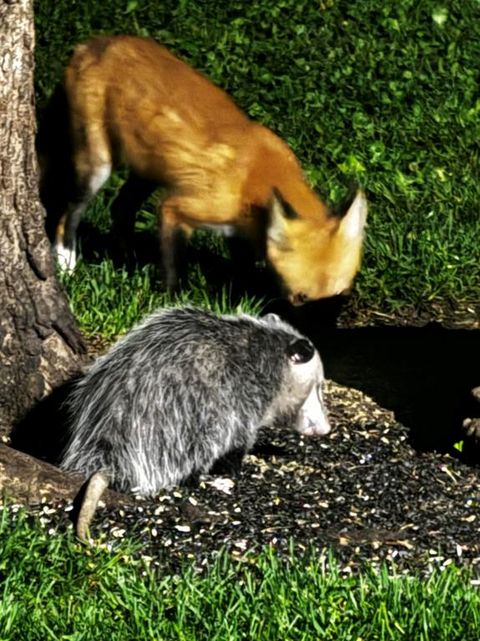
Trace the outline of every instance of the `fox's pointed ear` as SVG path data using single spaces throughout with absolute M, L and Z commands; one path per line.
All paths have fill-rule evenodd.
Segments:
M 360 189 L 341 220 L 339 226 L 339 231 L 348 238 L 358 238 L 363 236 L 363 234 L 366 222 L 368 208 L 365 193 Z
M 275 243 L 280 244 L 285 241 L 286 233 L 286 229 L 288 225 L 288 221 L 298 218 L 298 215 L 294 208 L 285 200 L 278 189 L 274 187 L 271 195 L 267 233 L 268 239 Z

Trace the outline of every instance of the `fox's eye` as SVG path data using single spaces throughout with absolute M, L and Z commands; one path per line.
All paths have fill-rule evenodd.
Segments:
M 313 358 L 315 352 L 315 348 L 309 340 L 305 339 L 295 339 L 287 348 L 287 354 L 289 358 L 293 363 L 297 364 L 301 364 L 305 363 L 309 361 Z

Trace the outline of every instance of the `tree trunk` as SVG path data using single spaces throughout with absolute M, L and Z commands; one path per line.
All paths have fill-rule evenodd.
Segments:
M 62 289 L 56 278 L 53 259 L 44 229 L 44 212 L 39 200 L 37 168 L 35 149 L 35 120 L 33 87 L 34 49 L 33 0 L 0 0 L 0 268 L 0 434 L 8 431 L 10 426 L 38 401 L 78 369 L 84 349 L 84 345 Z

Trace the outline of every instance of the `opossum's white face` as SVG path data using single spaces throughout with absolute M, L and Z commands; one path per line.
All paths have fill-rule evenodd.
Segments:
M 318 353 L 309 341 L 301 339 L 292 343 L 290 357 L 292 372 L 295 382 L 307 395 L 299 411 L 295 428 L 300 434 L 311 436 L 319 436 L 328 434 L 331 428 L 325 408 L 323 398 L 323 392 L 324 372 L 322 363 Z
M 320 436 L 328 434 L 331 428 L 324 406 L 323 397 L 322 383 L 318 383 L 313 385 L 311 390 L 299 413 L 296 428 L 299 433 L 308 436 Z

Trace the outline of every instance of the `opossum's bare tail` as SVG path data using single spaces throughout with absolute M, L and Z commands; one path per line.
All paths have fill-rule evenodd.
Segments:
M 84 495 L 76 522 L 75 529 L 77 537 L 83 542 L 87 541 L 88 537 L 89 528 L 97 507 L 99 501 L 103 493 L 109 484 L 109 478 L 105 471 L 98 471 L 91 476 L 87 483 Z

